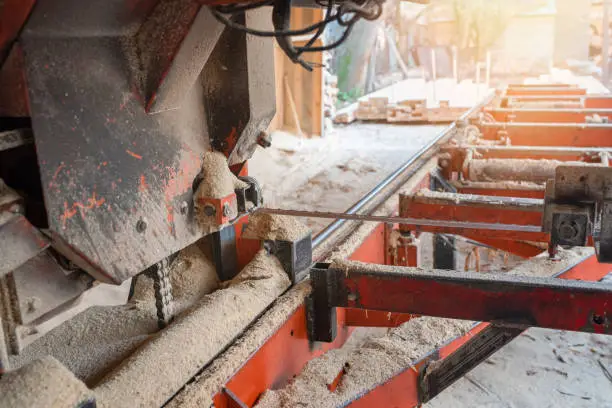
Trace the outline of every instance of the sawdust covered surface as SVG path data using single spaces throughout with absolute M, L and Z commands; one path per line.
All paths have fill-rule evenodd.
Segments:
M 586 166 L 590 163 L 578 162 L 563 162 L 555 160 L 541 159 L 542 160 L 528 159 L 477 159 L 469 162 L 467 179 L 471 181 L 475 181 L 488 182 L 502 180 L 523 181 L 541 183 L 545 183 L 547 180 L 555 177 L 555 168 L 563 164 L 582 165 Z
M 237 178 L 229 169 L 226 157 L 221 152 L 207 152 L 203 155 L 202 170 L 203 179 L 198 188 L 196 194 L 197 197 L 219 198 L 223 198 L 233 193 L 236 188 L 244 188 L 248 185 Z
M 290 282 L 277 258 L 260 251 L 255 257 L 227 287 L 205 296 L 192 310 L 176 319 L 168 328 L 160 332 L 139 348 L 118 367 L 104 378 L 95 388 L 97 403 L 102 407 L 143 406 L 160 406 L 168 400 L 203 367 L 229 344 L 271 303 L 288 288 Z
M 240 368 L 248 358 L 252 356 L 287 320 L 297 308 L 301 306 L 311 290 L 310 282 L 302 282 L 276 300 L 272 307 L 245 332 L 243 336 L 238 339 L 221 355 L 217 358 L 173 399 L 167 404 L 167 408 L 186 407 L 207 407 L 212 405 L 213 398 Z
M 18 370 L 5 374 L 0 381 L 0 407 L 74 407 L 87 400 L 92 399 L 93 393 L 66 368 L 53 357 L 48 356 L 38 360 L 34 361 Z
M 337 407 L 342 406 L 402 371 L 408 369 L 415 363 L 437 348 L 468 331 L 476 322 L 429 317 L 420 317 L 413 319 L 397 328 L 389 329 L 386 335 L 366 339 L 363 344 L 355 348 L 346 347 L 326 353 L 321 358 L 310 361 L 300 375 L 282 389 L 266 391 L 259 402 L 257 408 L 300 407 Z M 517 275 L 538 276 L 552 276 L 562 271 L 594 252 L 591 248 L 576 248 L 571 250 L 559 250 L 558 259 L 553 261 L 544 254 L 531 259 L 509 273 Z M 330 392 L 327 387 L 341 371 L 345 371 L 335 392 Z M 354 262 L 335 260 L 336 266 L 349 265 Z M 371 268 L 376 266 L 367 265 Z
M 257 408 L 288 407 L 300 406 L 305 407 L 334 407 L 343 406 L 360 394 L 404 370 L 431 351 L 452 339 L 463 334 L 473 326 L 472 322 L 425 317 L 421 317 L 389 331 L 386 336 L 369 339 L 358 349 L 347 351 L 341 349 L 328 352 L 321 358 L 310 361 L 299 376 L 284 389 L 265 393 L 258 404 Z M 343 368 L 345 372 L 335 392 L 330 392 L 327 387 Z
M 131 353 L 153 333 L 157 331 L 157 320 L 153 305 L 143 305 L 128 304 L 119 306 L 92 306 L 54 329 L 28 346 L 21 355 L 10 357 L 10 364 L 12 368 L 20 367 L 34 360 L 50 355 L 57 359 L 80 379 L 89 385 L 93 384 L 108 371 Z
M 249 222 L 244 232 L 243 237 L 253 239 L 295 241 L 305 237 L 312 232 L 295 217 L 273 214 L 261 213 L 257 212 L 249 217 Z

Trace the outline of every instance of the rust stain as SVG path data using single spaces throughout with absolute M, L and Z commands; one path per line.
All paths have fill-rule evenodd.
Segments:
M 127 149 L 126 148 L 126 153 L 127 153 L 131 156 L 137 159 L 141 160 L 142 158 L 142 156 L 135 153 Z
M 145 175 L 143 174 L 141 174 L 139 184 L 139 191 L 141 192 L 145 192 L 148 190 L 148 186 L 146 182 Z
M 91 197 L 84 202 L 74 202 L 70 207 L 67 201 L 64 202 L 64 212 L 60 218 L 62 222 L 63 229 L 65 229 L 67 220 L 75 216 L 79 211 L 82 217 L 88 210 L 100 207 L 101 205 L 105 203 L 105 198 L 96 198 L 96 193 L 94 192 Z

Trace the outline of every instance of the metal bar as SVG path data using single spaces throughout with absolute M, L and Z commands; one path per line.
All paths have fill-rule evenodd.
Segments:
M 349 214 L 356 214 L 370 204 L 376 196 L 380 194 L 383 189 L 401 177 L 418 160 L 428 153 L 433 146 L 443 143 L 452 136 L 453 132 L 456 128 L 456 122 L 454 122 L 437 135 L 434 139 L 422 148 L 403 164 L 352 206 L 344 213 Z M 347 219 L 338 219 L 329 225 L 313 239 L 313 248 L 317 247 L 327 239 L 345 223 Z M 493 99 L 495 93 L 491 92 L 478 104 L 470 109 L 461 116 L 458 121 L 464 121 L 471 116 L 479 111 Z M 408 174 L 405 180 L 409 179 L 412 174 Z
M 459 145 L 457 148 L 469 150 L 474 150 L 480 152 L 495 152 L 499 151 L 504 152 L 520 153 L 531 152 L 540 154 L 571 155 L 573 156 L 591 153 L 608 153 L 612 152 L 612 148 L 608 147 L 583 147 L 561 146 L 522 146 L 518 145 L 514 146 L 491 146 L 469 145 Z
M 562 114 L 566 113 L 581 114 L 612 114 L 612 109 L 608 108 L 562 108 L 534 107 L 508 108 L 495 107 L 491 108 L 486 108 L 482 111 L 493 114 L 496 113 L 534 113 L 532 112 L 541 113 L 555 113 Z
M 501 275 L 488 275 L 434 270 L 426 272 L 412 268 L 346 263 L 336 268 L 318 269 L 314 274 L 318 280 L 325 280 L 325 295 L 317 294 L 322 298 L 326 298 L 330 307 L 347 307 L 478 321 L 486 321 L 509 327 L 539 327 L 566 330 L 612 334 L 612 286 L 599 283 L 561 280 L 554 278 L 541 278 Z
M 447 221 L 443 220 L 409 218 L 342 213 L 294 210 L 262 208 L 256 212 L 291 216 L 348 220 L 408 224 L 412 225 L 449 228 L 455 228 L 475 230 L 509 231 L 520 232 L 542 232 L 541 226 L 528 225 L 506 224 L 478 222 Z

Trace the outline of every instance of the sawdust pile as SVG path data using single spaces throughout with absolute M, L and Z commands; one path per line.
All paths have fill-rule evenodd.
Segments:
M 172 264 L 170 271 L 170 278 L 172 286 L 172 292 L 174 300 L 174 311 L 177 315 L 182 313 L 192 307 L 200 299 L 205 295 L 211 293 L 219 287 L 219 282 L 214 264 L 209 260 L 196 244 L 194 244 L 182 250 Z M 153 279 L 143 274 L 137 277 L 132 297 L 130 301 L 137 303 L 146 303 L 150 304 L 155 302 L 154 296 Z
M 584 258 L 594 254 L 594 249 L 587 247 L 576 247 L 569 249 L 558 248 L 556 258 L 553 260 L 550 259 L 546 251 L 528 261 L 521 264 L 509 271 L 508 274 L 523 276 L 529 276 L 550 277 L 562 272 L 567 268 L 577 263 Z
M 273 240 L 296 241 L 308 235 L 312 232 L 295 217 L 282 215 L 262 213 L 256 212 L 249 217 L 249 222 L 243 234 L 244 238 L 266 240 Z
M 305 298 L 310 294 L 311 288 L 309 282 L 301 282 L 275 301 L 272 307 L 246 331 L 242 337 L 238 339 L 221 355 L 212 362 L 193 382 L 189 384 L 172 400 L 165 406 L 169 408 L 188 407 L 208 407 L 212 405 L 213 398 L 240 368 L 247 359 L 251 356 L 283 325 L 295 310 L 303 304 Z
M 166 329 L 160 332 L 139 348 L 95 387 L 97 401 L 101 407 L 144 406 L 161 406 L 168 400 L 203 367 L 236 338 L 272 302 L 289 287 L 290 282 L 280 263 L 276 257 L 268 255 L 262 249 L 255 257 L 230 283 L 227 288 L 218 290 L 202 298 L 198 305 L 189 312 L 179 317 Z
M 386 336 L 371 339 L 359 348 L 346 352 L 342 349 L 327 352 L 322 358 L 310 361 L 299 376 L 283 390 L 265 392 L 257 406 L 259 408 L 288 407 L 300 406 L 305 407 L 334 407 L 343 406 L 359 394 L 367 391 L 377 384 L 406 369 L 433 349 L 441 346 L 448 341 L 463 334 L 473 326 L 473 322 L 425 317 L 421 317 L 410 321 L 400 327 L 389 330 Z M 330 392 L 327 387 L 343 368 L 345 373 L 342 377 L 339 385 L 335 392 Z
M 196 197 L 217 198 L 223 198 L 233 193 L 235 189 L 248 187 L 246 183 L 238 179 L 229 169 L 226 157 L 221 152 L 207 152 L 203 154 L 202 172 L 203 178 L 195 194 Z
M 210 233 L 218 230 L 217 219 L 217 214 L 207 215 L 204 211 L 203 205 L 200 203 L 201 199 L 211 198 L 220 199 L 234 193 L 235 189 L 248 187 L 247 183 L 240 180 L 231 172 L 228 166 L 227 160 L 223 154 L 219 152 L 207 152 L 203 155 L 202 174 L 202 179 L 194 194 L 194 206 L 195 218 L 199 226 L 206 232 Z M 237 205 L 229 206 L 229 214 L 223 214 L 233 220 L 238 214 Z
M 519 190 L 538 191 L 542 191 L 544 188 L 543 184 L 541 184 L 530 182 L 512 181 L 506 180 L 494 182 L 469 182 L 461 180 L 457 180 L 450 183 L 458 189 L 465 188 L 476 188 L 491 189 L 514 190 Z
M 80 379 L 89 385 L 93 384 L 107 372 L 130 354 L 153 333 L 158 331 L 156 313 L 153 304 L 145 305 L 126 304 L 119 306 L 92 306 L 54 329 L 28 346 L 20 355 L 10 357 L 10 368 L 18 368 L 32 361 L 50 355 L 57 359 Z
M 66 368 L 53 357 L 48 356 L 38 360 L 34 361 L 18 370 L 12 371 L 4 375 L 0 381 L 0 406 L 5 407 L 55 407 L 59 408 L 80 406 L 83 402 L 93 399 L 93 393 Z

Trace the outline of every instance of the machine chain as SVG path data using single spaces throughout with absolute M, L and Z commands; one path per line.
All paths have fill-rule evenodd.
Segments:
M 153 278 L 155 297 L 155 301 L 158 320 L 158 325 L 161 330 L 169 324 L 173 317 L 173 302 L 172 287 L 170 279 L 170 261 L 166 258 L 155 265 L 154 269 L 151 273 L 151 277 Z

